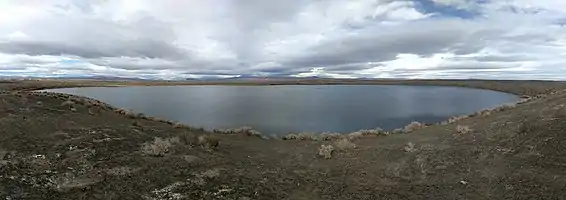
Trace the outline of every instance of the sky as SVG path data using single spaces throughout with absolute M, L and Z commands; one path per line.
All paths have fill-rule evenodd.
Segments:
M 531 79 L 566 80 L 566 1 L 560 0 L 158 0 L 0 0 L 0 76 L 32 76 L 47 77 L 70 76 L 111 76 L 168 79 L 198 78 L 205 76 L 231 77 L 240 75 L 351 78 L 404 78 L 417 79 L 442 78 L 507 79 Z

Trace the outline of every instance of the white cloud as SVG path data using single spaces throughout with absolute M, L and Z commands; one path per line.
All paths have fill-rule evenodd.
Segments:
M 466 77 L 483 78 L 563 78 L 566 49 L 566 2 L 551 0 L 530 1 L 526 0 L 486 1 L 464 0 L 329 0 L 325 1 L 305 0 L 272 1 L 256 0 L 243 1 L 229 0 L 155 1 L 151 0 L 33 0 L 29 1 L 0 1 L 0 75 L 10 74 L 49 76 L 60 75 L 116 75 L 132 77 L 171 78 L 198 77 L 210 74 L 232 75 L 245 74 L 340 77 L 345 78 L 365 77 L 442 78 Z

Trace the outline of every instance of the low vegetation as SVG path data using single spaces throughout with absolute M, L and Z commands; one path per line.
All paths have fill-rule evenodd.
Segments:
M 337 150 L 342 150 L 340 151 L 347 150 L 348 150 L 356 148 L 356 145 L 350 141 L 350 140 L 346 138 L 342 138 L 334 142 L 334 146 L 335 146 Z
M 319 149 L 318 150 L 318 155 L 326 159 L 331 159 L 334 151 L 334 147 L 331 145 L 321 145 Z
M 264 199 L 338 199 L 343 200 L 370 199 L 561 199 L 564 193 L 564 156 L 566 121 L 566 93 L 553 92 L 557 84 L 541 82 L 492 82 L 464 81 L 459 83 L 469 86 L 505 90 L 534 97 L 517 106 L 480 112 L 454 120 L 452 124 L 423 126 L 406 135 L 402 128 L 393 131 L 373 130 L 362 130 L 351 133 L 294 134 L 293 141 L 249 137 L 247 133 L 235 134 L 212 133 L 202 129 L 180 126 L 173 122 L 136 114 L 119 114 L 113 107 L 76 97 L 71 98 L 75 112 L 62 105 L 70 96 L 61 94 L 13 91 L 32 88 L 69 86 L 69 84 L 42 83 L 36 80 L 31 87 L 22 84 L 10 85 L 10 91 L 0 92 L 0 199 L 228 199 L 241 200 Z M 88 114 L 89 106 L 94 114 Z M 144 146 L 151 150 L 144 152 Z
M 141 152 L 147 155 L 156 156 L 164 156 L 174 150 L 175 145 L 179 144 L 180 140 L 179 137 L 163 138 L 156 137 L 153 141 L 149 142 L 143 144 L 141 148 Z
M 457 133 L 460 134 L 468 134 L 473 132 L 473 129 L 468 126 L 462 125 L 458 125 L 456 128 Z

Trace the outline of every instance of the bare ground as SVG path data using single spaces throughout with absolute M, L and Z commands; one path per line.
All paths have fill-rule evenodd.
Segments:
M 566 97 L 564 82 L 505 81 L 443 82 L 438 80 L 436 85 L 454 85 L 507 91 L 515 94 L 541 97 L 516 106 L 473 116 L 450 124 L 429 126 L 409 133 L 359 138 L 351 141 L 354 145 L 338 144 L 334 141 L 288 140 L 268 139 L 240 134 L 216 134 L 120 110 L 95 100 L 60 94 L 28 92 L 23 90 L 59 87 L 120 85 L 125 83 L 103 82 L 81 82 L 34 81 L 0 83 L 4 91 L 0 96 L 0 198 L 5 199 L 263 199 L 317 200 L 324 199 L 564 199 L 566 195 Z M 329 159 L 319 155 L 320 145 L 334 145 Z

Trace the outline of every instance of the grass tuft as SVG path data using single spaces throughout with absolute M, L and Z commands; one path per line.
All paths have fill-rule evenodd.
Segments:
M 406 133 L 408 133 L 416 130 L 421 129 L 425 127 L 425 125 L 419 122 L 414 121 L 412 122 L 403 128 L 403 131 Z
M 201 135 L 197 137 L 198 143 L 198 144 L 205 148 L 210 149 L 217 149 L 219 145 L 219 139 L 215 137 L 213 137 L 206 135 Z
M 337 140 L 334 144 L 338 150 L 347 150 L 356 148 L 356 145 L 350 141 L 350 140 L 346 138 L 342 138 L 342 139 Z
M 332 154 L 334 151 L 334 147 L 331 145 L 321 145 L 319 149 L 318 150 L 318 155 L 325 158 L 325 159 L 329 159 L 332 158 Z
M 149 142 L 143 144 L 141 148 L 141 152 L 147 155 L 154 156 L 164 156 L 172 151 L 174 146 L 180 142 L 180 141 L 179 137 L 163 138 L 156 137 L 153 141 Z
M 456 128 L 457 133 L 460 134 L 468 134 L 473 132 L 473 129 L 468 126 L 462 125 L 458 125 Z

